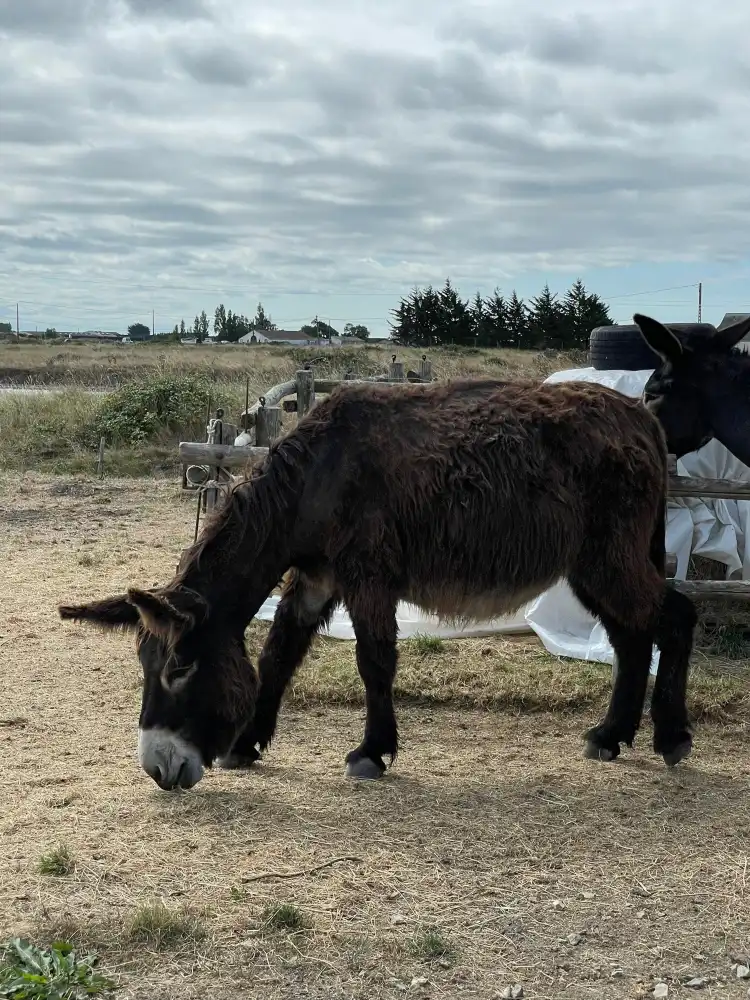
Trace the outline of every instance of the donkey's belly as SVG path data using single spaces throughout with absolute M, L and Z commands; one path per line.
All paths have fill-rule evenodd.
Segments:
M 479 622 L 511 615 L 555 584 L 560 577 L 556 575 L 550 578 L 513 590 L 501 587 L 483 591 L 469 591 L 462 585 L 446 583 L 438 587 L 423 587 L 414 584 L 403 596 L 404 600 L 443 620 L 459 620 Z

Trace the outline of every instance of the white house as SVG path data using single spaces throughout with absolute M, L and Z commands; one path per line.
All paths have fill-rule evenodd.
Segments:
M 306 346 L 312 342 L 312 338 L 309 337 L 301 331 L 273 330 L 262 331 L 257 330 L 245 335 L 239 339 L 238 343 L 247 344 L 253 343 L 285 345 L 286 346 Z
M 267 331 L 255 331 L 240 338 L 238 343 L 245 344 L 255 344 L 253 343 L 295 347 L 335 347 L 361 345 L 365 342 L 356 338 L 332 337 L 330 341 L 326 338 L 309 336 L 300 331 L 269 330 Z

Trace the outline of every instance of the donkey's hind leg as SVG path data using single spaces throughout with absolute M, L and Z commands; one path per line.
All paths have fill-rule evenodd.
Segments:
M 638 627 L 622 623 L 627 620 L 626 606 L 620 615 L 615 616 L 609 608 L 605 608 L 600 598 L 592 596 L 590 583 L 574 576 L 569 581 L 575 594 L 587 610 L 600 619 L 607 633 L 617 658 L 618 669 L 615 673 L 609 705 L 603 720 L 585 733 L 585 756 L 592 759 L 613 760 L 619 755 L 621 742 L 631 747 L 641 723 L 655 636 L 655 627 L 658 608 L 654 607 L 652 628 L 645 624 Z
M 271 741 L 275 732 L 279 709 L 283 695 L 295 672 L 307 653 L 318 630 L 329 622 L 337 600 L 333 584 L 325 577 L 313 578 L 296 571 L 292 575 L 277 608 L 272 626 L 259 657 L 258 663 L 260 686 L 254 716 L 235 742 L 229 754 L 217 762 L 221 768 L 234 769 L 249 767 L 258 760 Z
M 686 702 L 686 691 L 694 629 L 697 619 L 695 608 L 691 600 L 667 584 L 657 630 L 657 642 L 660 652 L 660 659 L 651 702 L 651 715 L 654 726 L 653 748 L 656 753 L 661 755 L 668 767 L 672 767 L 689 755 L 692 749 L 692 733 L 689 723 Z

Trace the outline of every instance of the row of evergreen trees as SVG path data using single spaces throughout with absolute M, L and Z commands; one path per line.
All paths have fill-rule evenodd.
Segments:
M 437 290 L 430 286 L 424 290 L 417 288 L 392 311 L 391 335 L 397 343 L 407 346 L 429 347 L 449 344 L 483 347 L 506 347 L 524 349 L 556 348 L 561 349 L 588 348 L 589 336 L 594 327 L 613 324 L 606 304 L 595 294 L 589 294 L 579 279 L 561 299 L 545 285 L 541 293 L 527 303 L 518 297 L 514 289 L 507 299 L 497 290 L 484 300 L 478 292 L 472 302 L 462 300 L 448 279 L 442 289 Z

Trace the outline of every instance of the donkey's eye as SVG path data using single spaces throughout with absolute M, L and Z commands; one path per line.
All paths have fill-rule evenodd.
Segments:
M 185 665 L 181 664 L 177 665 L 166 665 L 162 671 L 160 677 L 161 683 L 164 689 L 172 694 L 177 694 L 183 690 L 196 671 L 198 666 L 197 662 Z

